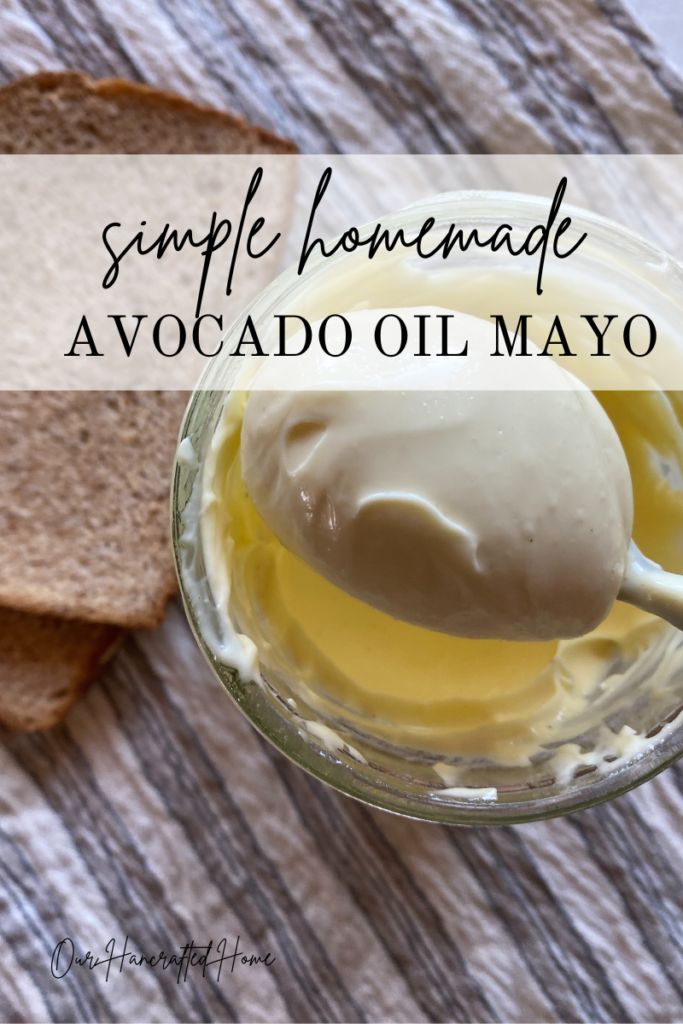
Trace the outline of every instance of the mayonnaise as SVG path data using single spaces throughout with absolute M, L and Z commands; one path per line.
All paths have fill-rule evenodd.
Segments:
M 580 766 L 592 768 L 635 756 L 651 742 L 646 734 L 674 705 L 670 683 L 683 669 L 682 635 L 663 621 L 613 600 L 622 577 L 631 525 L 639 547 L 674 571 L 682 571 L 683 479 L 683 410 L 678 396 L 652 392 L 606 392 L 594 397 L 579 389 L 524 394 L 478 394 L 462 403 L 464 392 L 412 394 L 397 415 L 401 392 L 327 396 L 314 391 L 289 395 L 235 392 L 228 397 L 204 465 L 199 516 L 203 559 L 224 634 L 214 653 L 252 679 L 267 678 L 274 688 L 295 696 L 307 719 L 331 727 L 338 721 L 391 745 L 479 763 L 524 767 L 551 752 L 566 779 Z M 367 308 L 366 290 L 378 306 L 400 308 L 408 295 L 416 303 L 483 316 L 491 311 L 491 276 L 479 270 L 429 276 L 403 264 L 342 291 Z M 568 321 L 585 307 L 592 282 L 579 277 L 534 300 L 534 316 L 543 326 L 559 311 Z M 496 309 L 518 316 L 522 275 L 501 270 L 495 279 Z M 316 291 L 305 311 L 311 319 L 345 308 L 332 285 Z M 503 629 L 512 640 L 468 638 L 453 632 Z M 465 433 L 474 445 L 448 445 L 450 431 Z M 533 622 L 535 641 L 522 641 L 523 621 Z M 642 732 L 631 710 L 649 708 Z M 533 566 L 520 589 L 519 566 Z M 416 457 L 418 450 L 436 452 L 434 462 Z M 362 509 L 380 514 L 381 529 Z M 612 296 L 609 310 L 619 310 L 619 297 Z M 549 419 L 566 430 L 546 430 Z M 514 419 L 522 431 L 505 429 Z M 492 459 L 498 472 L 484 471 Z
M 425 628 L 466 637 L 523 640 L 547 640 L 585 635 L 607 616 L 622 582 L 632 527 L 632 489 L 627 462 L 617 433 L 593 394 L 548 357 L 527 365 L 535 390 L 495 393 L 483 390 L 422 391 L 254 391 L 247 402 L 241 444 L 242 472 L 251 500 L 281 542 L 333 583 L 381 611 Z M 364 332 L 369 346 L 376 311 L 346 313 L 356 338 Z M 476 387 L 487 366 L 476 350 L 468 356 L 467 384 Z M 454 372 L 445 360 L 432 360 L 431 373 L 446 380 Z M 387 377 L 394 371 L 392 361 L 384 359 Z M 407 323 L 414 322 L 410 310 L 402 310 Z

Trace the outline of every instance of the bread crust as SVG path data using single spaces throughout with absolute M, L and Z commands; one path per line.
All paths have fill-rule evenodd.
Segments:
M 83 72 L 75 70 L 63 71 L 42 71 L 26 76 L 0 87 L 0 104 L 33 89 L 48 93 L 64 89 L 104 99 L 117 100 L 123 99 L 133 104 L 137 103 L 147 108 L 156 106 L 165 111 L 170 109 L 201 120 L 204 125 L 213 122 L 216 126 L 238 130 L 255 137 L 271 152 L 294 155 L 298 150 L 294 143 L 264 128 L 253 124 L 238 116 L 186 98 L 167 90 L 118 78 L 94 79 Z

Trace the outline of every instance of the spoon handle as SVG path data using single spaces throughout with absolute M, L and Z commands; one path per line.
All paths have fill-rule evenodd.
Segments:
M 683 630 L 683 575 L 665 571 L 656 563 L 646 558 L 632 541 L 630 548 L 628 565 L 618 598 L 664 619 L 679 629 Z

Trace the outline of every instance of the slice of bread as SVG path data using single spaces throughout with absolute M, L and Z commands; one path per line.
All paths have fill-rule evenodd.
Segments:
M 19 80 L 0 89 L 0 153 L 46 154 L 89 153 L 161 154 L 204 153 L 210 154 L 293 153 L 297 149 L 292 143 L 232 115 L 193 103 L 173 94 L 117 79 L 95 81 L 78 72 L 43 72 Z
M 64 621 L 57 618 L 27 615 L 10 610 L 0 610 L 0 723 L 9 728 L 23 731 L 48 728 L 60 721 L 114 649 L 122 633 L 116 628 Z
M 15 729 L 44 729 L 58 722 L 86 686 L 121 635 L 120 626 L 150 626 L 159 621 L 175 584 L 168 541 L 168 505 L 171 462 L 186 396 L 178 393 L 54 393 L 0 393 L 0 425 L 4 437 L 0 452 L 0 604 L 0 624 L 0 722 Z M 294 145 L 228 114 L 202 107 L 170 94 L 118 80 L 94 81 L 75 71 L 32 75 L 0 89 L 0 153 L 292 153 Z
M 177 588 L 169 541 L 169 486 L 180 421 L 189 396 L 181 392 L 18 392 L 0 397 L 0 423 L 4 440 L 0 453 L 0 605 L 24 611 L 133 628 L 148 628 L 160 623 L 167 600 Z

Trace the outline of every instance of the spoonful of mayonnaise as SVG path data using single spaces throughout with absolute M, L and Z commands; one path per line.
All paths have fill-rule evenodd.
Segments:
M 486 351 L 491 328 L 487 322 L 456 313 L 471 343 L 462 386 L 450 387 L 446 360 L 414 361 L 410 389 L 394 369 L 376 371 L 395 375 L 373 381 L 372 389 L 326 388 L 278 390 L 278 369 L 265 368 L 273 376 L 264 390 L 252 390 L 246 403 L 241 442 L 242 476 L 254 505 L 281 543 L 346 592 L 394 617 L 433 630 L 465 637 L 537 641 L 576 637 L 591 631 L 605 618 L 618 597 L 683 627 L 683 580 L 646 560 L 631 543 L 633 500 L 629 466 L 615 428 L 594 395 L 550 357 L 533 360 L 533 390 L 488 390 Z M 370 329 L 379 311 L 365 310 L 346 314 L 357 333 Z

